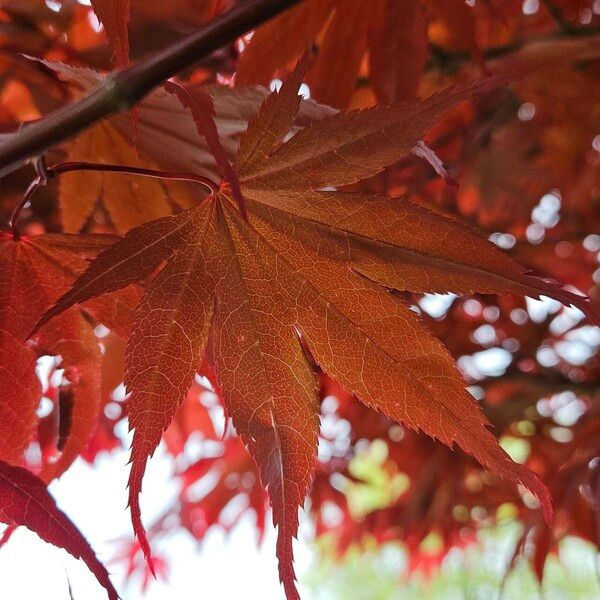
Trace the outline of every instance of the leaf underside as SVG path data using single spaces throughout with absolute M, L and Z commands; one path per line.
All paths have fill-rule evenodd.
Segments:
M 150 551 L 141 521 L 138 499 L 145 465 L 190 387 L 204 348 L 211 347 L 217 380 L 233 423 L 259 466 L 262 482 L 268 489 L 278 534 L 277 550 L 281 578 L 288 598 L 297 598 L 291 541 L 298 529 L 298 511 L 312 482 L 319 424 L 316 386 L 311 360 L 369 407 L 451 446 L 457 445 L 488 469 L 528 488 L 538 497 L 547 520 L 553 514 L 549 494 L 537 476 L 526 467 L 512 462 L 489 430 L 486 418 L 467 391 L 448 351 L 421 324 L 417 315 L 402 303 L 393 291 L 430 292 L 543 294 L 588 311 L 587 301 L 529 274 L 500 250 L 463 226 L 410 203 L 370 194 L 323 191 L 367 178 L 406 155 L 441 114 L 454 103 L 493 86 L 489 81 L 474 87 L 445 91 L 425 100 L 332 116 L 303 130 L 284 143 L 299 107 L 297 92 L 306 64 L 304 60 L 279 91 L 270 96 L 249 124 L 235 162 L 249 219 L 241 218 L 234 195 L 224 190 L 177 216 L 168 216 L 135 228 L 97 258 L 40 322 L 40 326 L 69 307 L 144 279 L 159 269 L 137 310 L 127 351 L 126 368 L 130 425 L 134 430 L 129 497 L 135 528 L 147 557 Z

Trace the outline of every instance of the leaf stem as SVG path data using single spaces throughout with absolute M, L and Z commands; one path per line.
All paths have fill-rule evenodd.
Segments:
M 212 194 L 218 193 L 219 185 L 208 178 L 191 173 L 163 171 L 132 166 L 86 162 L 64 162 L 48 167 L 42 158 L 36 160 L 36 177 L 29 185 L 23 196 L 15 208 L 9 220 L 9 225 L 14 239 L 18 240 L 21 236 L 18 226 L 18 220 L 23 210 L 37 189 L 45 185 L 49 181 L 64 173 L 80 171 L 109 172 L 126 174 L 164 180 L 185 181 L 202 185 Z
M 81 171 L 89 171 L 121 173 L 165 180 L 185 181 L 200 184 L 207 188 L 210 193 L 217 193 L 220 186 L 208 178 L 196 174 L 181 172 L 170 172 L 138 167 L 112 164 L 103 164 L 88 162 L 64 162 L 47 168 L 47 173 L 51 179 L 66 172 Z
M 17 223 L 22 212 L 25 207 L 36 190 L 44 184 L 43 179 L 39 176 L 32 180 L 20 201 L 15 208 L 9 220 L 9 226 L 14 240 L 18 240 L 21 238 L 21 234 L 18 228 Z
M 29 158 L 42 154 L 53 145 L 74 135 L 98 121 L 118 111 L 129 109 L 158 85 L 225 45 L 233 42 L 240 36 L 302 0 L 247 0 L 238 3 L 229 11 L 213 19 L 195 33 L 133 65 L 109 75 L 102 85 L 77 102 L 70 104 L 47 116 L 22 128 L 0 146 L 0 175 L 13 170 Z

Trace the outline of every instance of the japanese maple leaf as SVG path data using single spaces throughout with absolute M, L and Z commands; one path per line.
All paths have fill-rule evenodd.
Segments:
M 228 180 L 239 204 L 244 205 L 236 175 L 229 162 L 237 148 L 239 135 L 268 92 L 258 87 L 231 90 L 222 86 L 184 86 L 168 81 L 164 87 L 154 91 L 136 107 L 136 121 L 127 113 L 121 113 L 84 131 L 66 145 L 69 162 L 86 162 L 177 171 L 194 172 L 218 181 L 220 175 Z M 172 204 L 185 209 L 198 202 L 192 198 L 187 187 L 176 181 L 164 182 L 149 178 L 135 177 L 118 173 L 82 170 L 64 173 L 60 179 L 60 203 L 63 231 L 77 232 L 83 229 L 99 206 L 103 208 L 118 232 L 124 233 L 131 228 L 171 213 Z M 45 66 L 57 72 L 64 79 L 87 91 L 100 84 L 104 77 L 92 70 L 49 61 L 42 61 Z M 299 124 L 315 121 L 335 111 L 310 101 L 303 101 L 297 120 Z
M 14 239 L 9 233 L 0 233 L 0 356 L 3 360 L 0 370 L 0 421 L 2 428 L 0 439 L 0 460 L 19 464 L 37 422 L 36 411 L 42 395 L 35 371 L 37 356 L 44 354 L 62 357 L 61 365 L 69 379 L 73 400 L 69 431 L 60 456 L 56 462 L 47 464 L 40 475 L 47 481 L 62 474 L 83 449 L 95 423 L 100 404 L 100 351 L 92 326 L 78 310 L 70 311 L 41 330 L 29 344 L 24 341 L 39 318 L 71 284 L 97 254 L 108 247 L 117 238 L 109 236 L 74 236 L 62 234 L 51 234 Z M 132 305 L 136 305 L 137 293 L 131 289 L 132 294 L 93 301 L 85 310 L 123 335 L 127 335 Z
M 245 206 L 237 174 L 230 163 L 226 152 L 220 141 L 215 119 L 216 115 L 214 101 L 211 96 L 198 87 L 185 86 L 169 79 L 164 85 L 166 91 L 173 94 L 177 97 L 184 108 L 189 109 L 193 117 L 199 134 L 205 138 L 208 146 L 223 176 L 227 181 L 233 196 L 237 201 L 241 212 L 245 217 Z
M 534 473 L 509 459 L 489 430 L 486 419 L 466 389 L 450 355 L 391 290 L 429 292 L 545 294 L 587 310 L 586 300 L 531 276 L 489 242 L 459 224 L 407 202 L 369 194 L 324 191 L 370 177 L 408 153 L 446 108 L 481 88 L 444 91 L 425 100 L 331 116 L 302 130 L 284 144 L 301 101 L 297 94 L 303 70 L 297 69 L 279 92 L 268 97 L 244 134 L 235 162 L 249 218 L 243 219 L 226 187 L 186 212 L 139 226 L 99 256 L 40 322 L 39 326 L 71 306 L 145 278 L 165 262 L 138 307 L 126 353 L 126 375 L 130 427 L 134 430 L 129 495 L 133 524 L 147 557 L 150 552 L 140 519 L 139 496 L 145 466 L 191 384 L 209 339 L 218 386 L 234 425 L 259 466 L 262 482 L 268 489 L 278 536 L 279 573 L 289 599 L 297 597 L 291 547 L 298 528 L 298 513 L 313 476 L 319 422 L 316 378 L 303 347 L 320 367 L 365 404 L 452 447 L 455 443 L 489 469 L 537 494 L 547 519 L 553 513 L 548 492 Z
M 89 544 L 77 528 L 57 506 L 43 481 L 25 469 L 0 461 L 0 522 L 6 523 L 9 527 L 24 526 L 33 531 L 43 540 L 65 550 L 75 557 L 83 560 L 105 589 L 110 600 L 118 600 L 118 595 L 111 582 L 105 567 L 100 563 Z

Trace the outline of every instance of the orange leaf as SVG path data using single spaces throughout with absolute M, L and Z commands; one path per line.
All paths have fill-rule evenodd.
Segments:
M 268 96 L 262 105 L 258 113 L 249 121 L 247 130 L 240 143 L 235 164 L 239 171 L 240 175 L 246 178 L 251 175 L 255 166 L 265 161 L 274 150 L 284 139 L 289 132 L 300 107 L 301 99 L 298 92 L 308 64 L 309 52 L 306 51 L 293 73 L 284 81 L 280 90 Z M 243 166 L 243 170 L 239 169 L 239 165 Z
M 113 132 L 117 131 L 131 146 L 129 153 L 137 150 L 149 163 L 171 171 L 193 172 L 218 182 L 219 171 L 213 155 L 204 136 L 199 136 L 194 118 L 190 111 L 182 106 L 178 99 L 161 87 L 152 92 L 136 106 L 136 123 L 127 113 L 120 113 L 107 119 L 109 143 L 103 146 L 102 154 L 108 157 L 104 162 L 122 162 L 135 165 L 129 160 L 137 160 L 137 155 L 131 157 L 125 154 L 121 158 L 112 154 L 111 145 L 121 150 L 121 141 L 117 136 L 114 142 L 110 139 Z M 203 86 L 199 88 L 213 98 L 216 114 L 214 118 L 220 141 L 228 158 L 234 157 L 238 146 L 239 136 L 246 128 L 248 120 L 256 114 L 262 102 L 270 93 L 262 87 L 251 87 L 231 89 L 223 86 Z M 46 67 L 59 74 L 61 78 L 88 92 L 104 82 L 104 76 L 93 70 L 74 67 L 61 63 L 49 61 L 41 61 Z M 302 101 L 296 121 L 297 125 L 304 126 L 334 113 L 334 109 L 309 101 Z M 186 209 L 191 205 L 178 195 L 172 199 Z M 102 156 L 88 156 L 95 162 L 102 162 Z M 86 160 L 84 152 L 80 157 L 73 156 L 73 160 Z M 168 186 L 171 196 L 174 181 Z M 306 46 L 298 51 L 299 57 Z M 77 149 L 77 140 L 72 145 Z
M 373 0 L 364 4 L 353 0 L 314 0 L 302 3 L 257 29 L 241 57 L 235 81 L 238 86 L 260 83 L 267 84 L 271 77 L 287 68 L 315 40 L 318 48 L 307 78 L 312 94 L 318 101 L 342 109 L 349 105 L 354 93 L 365 55 L 369 55 L 369 79 L 381 103 L 414 99 L 428 56 L 428 25 L 424 8 L 419 0 L 396 1 L 392 0 Z M 459 5 L 457 11 L 447 11 L 452 23 L 459 21 L 453 13 L 459 12 L 459 19 L 472 19 L 473 10 L 468 7 L 463 11 Z
M 252 176 L 243 178 L 243 183 L 257 189 L 261 188 L 300 191 L 318 188 L 351 184 L 374 175 L 404 157 L 443 113 L 456 103 L 497 86 L 498 80 L 488 79 L 466 87 L 446 89 L 422 101 L 399 103 L 388 106 L 337 114 L 322 120 L 302 130 L 253 171 Z
M 152 283 L 138 308 L 127 348 L 125 368 L 125 384 L 131 395 L 128 401 L 129 424 L 134 433 L 131 451 L 131 469 L 129 481 L 129 500 L 134 528 L 145 556 L 150 560 L 150 548 L 141 522 L 139 496 L 147 459 L 152 455 L 191 385 L 195 373 L 200 366 L 202 350 L 205 344 L 213 308 L 212 292 L 217 278 L 211 268 L 211 254 L 215 241 L 211 231 L 210 212 L 195 210 L 197 217 L 193 224 L 197 232 L 173 258 Z
M 378 7 L 379 1 L 363 3 L 352 0 L 337 0 L 335 9 L 324 30 L 322 42 L 319 47 L 319 60 L 309 74 L 308 81 L 312 93 L 319 101 L 337 108 L 345 108 L 349 103 L 355 88 L 360 66 L 366 50 L 367 32 L 370 20 Z
M 26 336 L 43 313 L 86 267 L 91 259 L 115 240 L 114 236 L 75 236 L 56 234 L 27 237 L 16 240 L 4 232 L 0 237 L 0 353 L 3 365 L 11 365 L 10 371 L 0 366 L 0 386 L 4 391 L 0 405 L 0 421 L 2 428 L 0 459 L 19 464 L 37 422 L 36 412 L 40 399 L 40 384 L 35 374 L 35 363 L 38 355 L 47 354 L 62 356 L 62 367 L 68 372 L 74 398 L 71 427 L 60 457 L 56 462 L 43 468 L 42 477 L 49 480 L 60 475 L 84 449 L 98 414 L 100 395 L 99 375 L 100 357 L 97 340 L 89 323 L 78 311 L 70 311 L 38 333 L 32 343 L 25 343 Z M 90 315 L 101 316 L 107 326 L 123 332 L 127 330 L 131 314 L 131 303 L 135 302 L 136 294 L 122 293 L 117 296 L 92 301 L 84 308 Z
M 241 211 L 245 214 L 245 207 L 238 176 L 231 164 L 221 143 L 215 122 L 215 108 L 213 99 L 206 93 L 198 87 L 184 86 L 172 81 L 167 81 L 164 85 L 165 90 L 175 95 L 179 100 L 184 108 L 189 108 L 195 122 L 198 133 L 206 139 L 209 148 L 223 176 L 228 183 Z
M 236 85 L 245 86 L 256 84 L 267 84 L 275 71 L 296 60 L 314 40 L 335 5 L 336 0 L 308 0 L 297 5 L 268 22 L 256 30 L 250 44 L 242 54 L 236 74 Z
M 263 484 L 267 486 L 278 531 L 277 551 L 281 578 L 288 598 L 297 598 L 291 545 L 298 528 L 298 510 L 312 481 L 318 428 L 316 383 L 305 347 L 322 369 L 371 407 L 452 447 L 455 443 L 490 470 L 511 481 L 528 487 L 539 499 L 547 521 L 553 510 L 547 489 L 531 470 L 510 460 L 488 428 L 489 423 L 469 393 L 447 349 L 419 323 L 419 317 L 390 292 L 390 288 L 401 291 L 508 292 L 535 295 L 544 294 L 590 311 L 586 300 L 529 275 L 506 255 L 462 225 L 403 201 L 373 195 L 318 190 L 321 186 L 346 184 L 371 175 L 405 155 L 447 106 L 470 95 L 474 88 L 443 92 L 427 100 L 331 117 L 304 130 L 277 148 L 294 119 L 301 66 L 279 94 L 273 94 L 250 123 L 237 160 L 249 219 L 242 219 L 232 194 L 225 189 L 184 213 L 142 225 L 101 254 L 39 323 L 80 302 L 144 278 L 165 263 L 140 305 L 127 353 L 127 386 L 131 392 L 130 421 L 134 431 L 130 497 L 135 528 L 148 553 L 137 503 L 144 466 L 192 382 L 207 335 L 211 341 L 217 383 L 233 423 L 257 463 Z
M 41 388 L 35 373 L 36 358 L 34 353 L 22 344 L 8 332 L 2 330 L 0 338 L 0 416 L 2 427 L 0 438 L 0 458 L 13 463 L 19 463 L 33 433 L 36 420 L 35 412 L 39 403 Z

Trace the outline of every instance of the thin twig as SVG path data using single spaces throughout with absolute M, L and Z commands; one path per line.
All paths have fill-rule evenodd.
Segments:
M 218 193 L 219 185 L 205 177 L 190 173 L 162 171 L 131 166 L 85 162 L 64 162 L 48 167 L 43 160 L 37 160 L 36 165 L 37 175 L 28 187 L 22 198 L 15 208 L 9 220 L 9 225 L 14 239 L 18 240 L 21 236 L 18 226 L 18 221 L 23 210 L 37 189 L 44 186 L 49 181 L 64 173 L 80 171 L 109 172 L 126 174 L 164 180 L 179 181 L 185 181 L 202 185 L 212 194 Z
M 51 179 L 66 172 L 81 171 L 89 171 L 121 173 L 165 180 L 184 181 L 195 183 L 205 186 L 212 194 L 216 193 L 220 186 L 208 178 L 190 173 L 161 171 L 157 170 L 123 165 L 103 164 L 87 162 L 64 162 L 47 168 L 47 173 Z
M 237 4 L 232 10 L 216 17 L 195 33 L 138 63 L 108 76 L 101 86 L 79 101 L 68 105 L 36 122 L 27 125 L 0 146 L 0 175 L 13 170 L 29 158 L 42 154 L 50 147 L 74 135 L 98 121 L 118 111 L 129 109 L 161 83 L 204 58 L 215 50 L 233 42 L 242 35 L 302 0 L 249 0 Z

